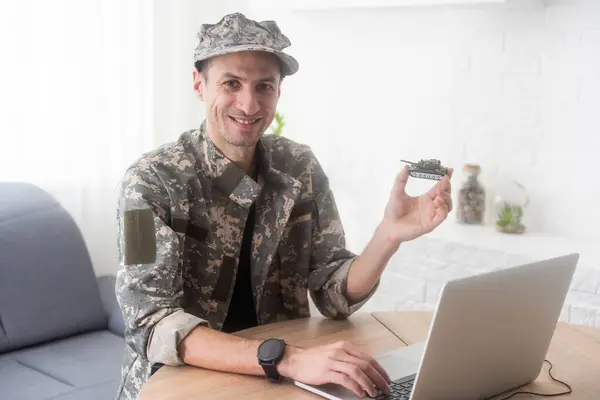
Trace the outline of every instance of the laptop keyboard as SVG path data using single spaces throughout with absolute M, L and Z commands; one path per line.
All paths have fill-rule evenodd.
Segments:
M 415 374 L 390 382 L 390 393 L 387 395 L 381 394 L 373 399 L 380 400 L 409 400 L 413 387 L 414 382 L 417 374 Z

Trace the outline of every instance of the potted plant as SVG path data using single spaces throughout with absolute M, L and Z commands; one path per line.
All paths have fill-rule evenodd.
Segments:
M 529 197 L 527 191 L 523 185 L 516 181 L 510 181 L 500 185 L 495 203 L 496 217 L 496 229 L 501 232 L 505 233 L 518 234 L 525 232 L 526 229 L 524 221 L 524 216 L 526 209 L 529 204 Z
M 514 204 L 503 202 L 499 208 L 497 214 L 496 226 L 499 231 L 506 233 L 522 233 L 525 231 L 525 227 L 522 222 L 523 214 L 523 206 L 518 204 Z

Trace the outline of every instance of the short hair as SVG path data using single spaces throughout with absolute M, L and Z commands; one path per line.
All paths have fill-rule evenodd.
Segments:
M 207 60 L 200 60 L 195 62 L 194 65 L 196 70 L 203 75 L 204 79 L 207 80 L 207 71 L 210 65 L 210 59 L 205 59 Z

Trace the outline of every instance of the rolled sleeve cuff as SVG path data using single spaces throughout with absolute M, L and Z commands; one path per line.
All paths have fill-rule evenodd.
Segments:
M 195 328 L 200 325 L 209 325 L 206 320 L 197 317 L 182 310 L 178 310 L 159 321 L 154 328 L 148 344 L 148 360 L 152 363 L 158 363 L 175 366 L 185 364 L 178 353 L 178 346 L 183 339 Z
M 368 295 L 360 301 L 356 303 L 350 304 L 347 295 L 347 282 L 350 269 L 351 266 L 356 259 L 356 257 L 344 262 L 340 268 L 332 275 L 332 279 L 335 283 L 330 290 L 330 299 L 337 310 L 344 316 L 349 316 L 358 310 L 371 298 L 378 288 L 380 281 L 378 281 Z

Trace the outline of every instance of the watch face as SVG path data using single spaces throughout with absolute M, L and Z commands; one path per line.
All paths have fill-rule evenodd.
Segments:
M 266 361 L 277 359 L 282 353 L 284 348 L 284 344 L 282 341 L 275 339 L 270 339 L 261 344 L 259 351 L 259 357 Z

